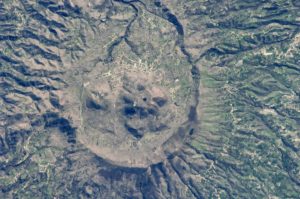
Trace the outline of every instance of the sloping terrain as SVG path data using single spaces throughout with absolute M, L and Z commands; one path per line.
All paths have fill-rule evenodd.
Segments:
M 300 0 L 191 0 L 187 1 L 167 0 L 1 0 L 0 8 L 0 198 L 92 198 L 115 199 L 165 199 L 236 198 L 297 199 L 300 195 Z

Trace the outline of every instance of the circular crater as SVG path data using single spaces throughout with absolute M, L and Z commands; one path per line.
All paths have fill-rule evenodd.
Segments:
M 79 141 L 99 156 L 117 165 L 129 167 L 140 167 L 145 168 L 152 164 L 162 161 L 170 151 L 176 150 L 176 146 L 167 144 L 170 139 L 174 142 L 174 135 L 181 129 L 183 124 L 187 122 L 189 110 L 189 104 L 184 103 L 180 106 L 174 100 L 172 89 L 175 86 L 170 83 L 174 82 L 165 71 L 158 70 L 148 71 L 142 71 L 138 68 L 130 70 L 119 67 L 105 71 L 98 69 L 90 73 L 85 79 L 92 80 L 84 83 L 82 89 L 81 100 L 82 108 L 82 124 L 78 136 Z M 179 143 L 182 140 L 177 138 Z M 103 76 L 107 73 L 111 75 Z

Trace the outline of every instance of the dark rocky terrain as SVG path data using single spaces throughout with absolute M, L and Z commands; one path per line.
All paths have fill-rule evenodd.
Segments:
M 203 199 L 207 198 L 238 199 L 295 199 L 300 198 L 300 125 L 300 0 L 198 0 L 183 1 L 173 0 L 0 0 L 0 198 L 60 198 L 147 199 Z

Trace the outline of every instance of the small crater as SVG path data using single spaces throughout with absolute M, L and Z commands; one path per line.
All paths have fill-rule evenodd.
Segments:
M 89 97 L 86 101 L 86 107 L 90 109 L 103 110 L 107 110 L 108 108 L 109 107 L 105 104 L 102 104 L 98 103 L 94 100 L 90 98 Z
M 160 97 L 155 97 L 151 99 L 160 107 L 164 106 L 167 102 L 168 101 L 164 98 Z
M 136 114 L 137 112 L 135 108 L 133 107 L 125 107 L 123 111 L 124 116 L 129 117 L 130 117 Z
M 132 105 L 134 104 L 134 100 L 131 98 L 127 96 L 123 96 L 122 99 L 125 104 L 129 104 Z
M 143 136 L 143 134 L 141 133 L 136 129 L 132 127 L 126 123 L 124 124 L 126 125 L 124 125 L 127 131 L 136 138 L 139 139 L 141 139 Z
M 151 115 L 157 116 L 158 115 L 158 111 L 154 108 L 148 108 L 148 113 Z
M 193 128 L 189 131 L 189 135 L 193 135 L 194 133 L 194 129 Z
M 156 124 L 149 124 L 149 126 L 148 126 L 150 131 L 153 132 L 157 132 L 162 131 L 168 128 L 168 126 L 164 124 L 154 125 Z
M 140 91 L 144 91 L 145 89 L 145 87 L 143 85 L 139 84 L 137 86 L 137 90 Z
M 148 117 L 149 114 L 148 113 L 147 109 L 141 107 L 140 109 L 139 107 L 139 113 L 140 119 L 144 119 Z

